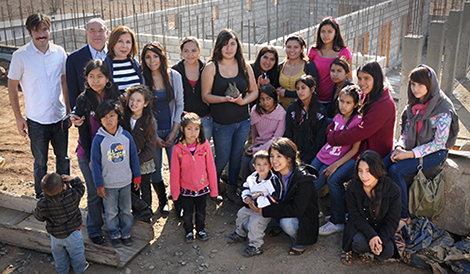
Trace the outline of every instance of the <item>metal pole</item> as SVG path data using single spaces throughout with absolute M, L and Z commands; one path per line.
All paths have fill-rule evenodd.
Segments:
M 270 42 L 270 21 L 268 18 L 267 25 L 267 43 L 269 46 Z
M 75 24 L 72 24 L 73 37 L 74 43 L 74 47 L 75 45 L 74 49 L 77 49 L 77 45 L 75 31 Z M 73 10 L 71 9 L 72 17 L 73 15 Z

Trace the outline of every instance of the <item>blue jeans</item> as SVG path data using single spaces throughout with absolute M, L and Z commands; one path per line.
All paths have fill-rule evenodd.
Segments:
M 253 167 L 254 162 L 254 158 L 251 156 L 244 154 L 242 158 L 241 165 L 241 170 L 242 180 L 245 181 L 248 176 L 252 174 L 255 170 L 254 165 Z
M 102 214 L 104 211 L 103 203 L 103 199 L 97 195 L 97 191 L 96 187 L 95 187 L 88 160 L 84 158 L 78 158 L 79 166 L 85 180 L 87 189 L 87 210 L 88 212 L 86 222 L 88 237 L 91 238 L 103 235 L 101 228 L 104 223 L 102 216 Z
M 30 138 L 30 145 L 34 160 L 34 176 L 36 197 L 37 196 L 42 193 L 41 182 L 42 179 L 47 172 L 47 166 L 49 142 L 52 144 L 53 150 L 56 157 L 56 172 L 61 175 L 64 174 L 70 175 L 70 160 L 68 156 L 68 121 L 62 121 L 52 124 L 45 125 L 28 119 L 27 121 L 29 138 Z
M 210 141 L 212 136 L 212 126 L 213 120 L 212 122 L 212 117 L 210 114 L 206 116 L 201 118 L 201 121 L 205 136 L 206 139 Z
M 163 181 L 162 173 L 163 159 L 163 148 L 158 148 L 157 146 L 154 156 L 154 161 L 156 168 L 156 172 L 152 173 L 151 178 L 151 182 L 156 183 Z M 157 136 L 162 139 L 165 140 L 171 132 L 171 129 L 167 129 L 165 130 L 157 130 Z M 165 149 L 166 155 L 167 155 L 169 168 L 171 167 L 171 157 L 173 145 Z
M 392 152 L 383 159 L 384 165 L 390 176 L 400 188 L 401 192 L 402 205 L 401 218 L 409 218 L 408 201 L 408 189 L 404 177 L 408 175 L 417 173 L 417 169 L 419 165 L 419 158 L 413 158 L 407 159 L 394 163 L 391 161 L 390 157 L 393 152 Z M 423 167 L 422 171 L 429 170 L 443 163 L 447 155 L 448 151 L 447 149 L 444 149 L 434 152 L 423 157 Z
M 315 185 L 317 191 L 321 189 L 325 184 L 328 184 L 329 191 L 330 197 L 330 204 L 331 216 L 330 221 L 334 224 L 345 224 L 345 189 L 343 183 L 351 179 L 354 170 L 355 162 L 352 158 L 338 168 L 336 170 L 328 180 L 322 173 L 329 165 L 323 164 L 316 156 L 311 164 L 318 171 L 320 175 L 318 179 L 314 181 Z
M 106 194 L 106 199 L 103 199 L 104 203 L 105 212 L 108 231 L 112 240 L 113 239 L 124 237 L 124 238 L 129 237 L 133 224 L 133 216 L 131 212 L 132 205 L 131 198 L 131 184 L 121 188 L 105 188 Z
M 51 247 L 52 253 L 55 263 L 55 267 L 59 274 L 68 274 L 71 263 L 75 273 L 80 274 L 84 271 L 87 263 L 85 257 L 84 252 L 85 250 L 81 230 L 77 230 L 64 239 L 58 239 L 51 235 Z
M 241 165 L 241 159 L 243 154 L 245 142 L 247 139 L 250 129 L 250 118 L 241 122 L 227 125 L 224 125 L 213 122 L 213 138 L 215 149 L 215 162 L 218 182 L 219 180 L 220 182 L 221 174 L 229 161 L 228 176 L 228 185 L 237 186 Z
M 308 245 L 298 245 L 296 244 L 297 234 L 299 227 L 299 222 L 297 218 L 293 217 L 294 218 L 283 218 L 279 220 L 279 224 L 283 231 L 290 236 L 293 243 L 292 247 L 297 249 L 304 250 L 308 248 Z

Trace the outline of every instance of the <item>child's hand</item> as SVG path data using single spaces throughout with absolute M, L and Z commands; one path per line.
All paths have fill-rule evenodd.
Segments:
M 105 188 L 101 188 L 97 189 L 97 195 L 102 198 L 105 199 L 106 199 L 106 195 Z
M 248 205 L 253 204 L 253 201 L 251 197 L 246 197 L 244 200 L 244 202 Z
M 69 175 L 64 174 L 62 175 L 61 176 L 62 180 L 65 181 L 70 181 L 74 179 L 73 177 Z
M 335 163 L 331 165 L 326 168 L 322 173 L 326 179 L 329 179 L 337 169 L 338 167 Z
M 135 184 L 134 182 L 134 186 L 135 190 L 139 190 L 140 186 L 140 184 Z

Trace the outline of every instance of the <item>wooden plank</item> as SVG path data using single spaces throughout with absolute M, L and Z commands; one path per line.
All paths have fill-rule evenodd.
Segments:
M 16 225 L 22 221 L 26 218 L 31 215 L 30 213 L 20 212 L 19 212 L 15 210 L 6 208 L 2 208 L 0 212 L 0 223 L 3 223 L 12 225 Z
M 368 50 L 369 36 L 369 32 L 366 33 L 365 44 L 365 49 L 364 54 L 366 55 L 368 54 Z
M 383 26 L 380 26 L 379 44 L 378 55 L 379 56 L 381 56 L 382 50 L 382 40 Z
M 50 237 L 45 228 L 45 222 L 40 222 L 36 220 L 32 214 L 37 202 L 34 198 L 2 192 L 0 194 L 0 241 L 13 245 L 35 250 L 47 253 L 51 253 L 50 246 Z M 85 255 L 88 260 L 97 263 L 105 264 L 119 267 L 123 267 L 148 245 L 150 240 L 154 239 L 154 234 L 152 226 L 146 223 L 135 221 L 131 233 L 134 241 L 134 245 L 130 247 L 125 246 L 115 249 L 110 245 L 110 238 L 104 226 L 103 233 L 108 242 L 105 246 L 94 245 L 88 237 L 85 225 L 81 229 L 84 241 L 85 249 Z M 86 222 L 87 211 L 82 209 L 81 212 L 84 225 Z

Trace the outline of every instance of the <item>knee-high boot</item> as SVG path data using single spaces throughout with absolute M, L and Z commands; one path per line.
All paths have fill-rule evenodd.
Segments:
M 169 212 L 168 201 L 165 189 L 165 186 L 163 181 L 159 181 L 161 182 L 155 182 L 157 183 L 152 182 L 153 187 L 155 190 L 157 194 L 159 201 L 159 211 L 163 214 L 168 214 Z

